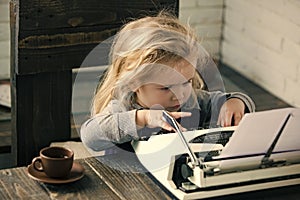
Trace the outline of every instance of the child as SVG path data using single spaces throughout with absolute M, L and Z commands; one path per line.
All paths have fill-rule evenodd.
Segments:
M 209 91 L 210 83 L 214 84 L 215 80 L 210 81 L 204 72 L 212 68 L 209 56 L 199 43 L 196 35 L 191 28 L 182 24 L 175 17 L 162 13 L 155 17 L 145 17 L 126 24 L 115 37 L 110 54 L 111 63 L 93 99 L 91 118 L 81 126 L 81 139 L 86 146 L 96 151 L 104 150 L 119 144 L 128 143 L 161 131 L 174 131 L 170 124 L 168 124 L 162 116 L 162 110 L 166 110 L 171 115 L 179 121 L 183 130 L 194 128 L 209 128 L 217 125 L 224 126 L 238 125 L 245 112 L 254 112 L 255 107 L 253 102 L 247 95 L 240 93 L 224 93 L 220 91 Z

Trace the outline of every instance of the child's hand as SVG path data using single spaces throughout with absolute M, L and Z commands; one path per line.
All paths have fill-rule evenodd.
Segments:
M 222 105 L 222 106 L 220 110 L 218 121 L 218 125 L 220 125 L 223 127 L 235 125 L 235 126 L 238 125 L 244 115 L 245 105 L 243 101 L 237 98 L 232 98 L 228 100 Z
M 173 127 L 164 120 L 163 117 L 162 110 L 138 110 L 137 113 L 137 117 L 136 121 L 138 126 L 143 127 L 147 126 L 147 127 L 151 128 L 160 127 L 169 131 L 175 131 Z M 191 113 L 189 112 L 169 112 L 170 115 L 176 119 L 178 118 L 191 116 Z M 185 128 L 181 127 L 180 123 L 179 126 L 183 131 L 187 130 Z

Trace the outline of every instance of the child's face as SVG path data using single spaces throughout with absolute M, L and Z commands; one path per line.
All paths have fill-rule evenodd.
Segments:
M 180 109 L 181 105 L 185 103 L 191 94 L 192 86 L 192 78 L 194 77 L 195 69 L 190 63 L 184 60 L 174 63 L 163 63 L 165 64 L 168 69 L 158 73 L 151 79 L 151 83 L 144 84 L 136 90 L 137 99 L 137 103 L 146 108 L 159 109 L 165 109 L 172 112 Z M 167 66 L 172 66 L 168 68 Z

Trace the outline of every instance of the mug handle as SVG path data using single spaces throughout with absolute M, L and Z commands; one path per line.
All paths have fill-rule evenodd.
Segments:
M 38 171 L 43 171 L 42 160 L 41 162 L 41 157 L 36 157 L 32 160 L 32 164 L 34 168 Z

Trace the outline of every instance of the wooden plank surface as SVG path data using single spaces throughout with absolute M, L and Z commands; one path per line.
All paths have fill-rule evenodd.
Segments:
M 114 190 L 107 185 L 89 165 L 86 161 L 82 159 L 75 161 L 81 163 L 85 170 L 85 174 L 83 178 L 73 183 L 66 184 L 60 185 L 42 184 L 49 195 L 52 199 L 87 199 L 85 200 L 110 199 L 114 200 L 122 199 L 116 194 L 115 194 Z
M 72 73 L 71 71 L 65 71 L 61 72 L 50 72 L 23 76 L 15 74 L 16 81 L 12 84 L 13 91 L 12 94 L 14 105 L 15 105 L 12 110 L 12 117 L 13 127 L 12 131 L 13 135 L 13 146 L 12 151 L 16 154 L 18 166 L 28 165 L 34 157 L 38 155 L 40 150 L 44 147 L 49 146 L 51 142 L 58 141 L 65 141 L 70 139 L 71 133 L 70 121 L 71 105 Z
M 162 186 L 158 184 L 143 171 L 141 164 L 137 163 L 134 157 L 128 156 L 122 156 L 110 155 L 94 158 L 81 159 L 74 161 L 79 163 L 85 168 L 85 174 L 83 178 L 75 182 L 66 184 L 56 185 L 41 183 L 30 178 L 27 174 L 26 167 L 11 168 L 0 170 L 0 199 L 69 199 L 85 199 L 90 200 L 105 199 L 128 199 L 133 200 L 150 199 L 148 200 L 157 199 L 161 200 L 168 199 L 176 199 L 174 196 L 164 191 Z M 228 195 L 220 197 L 209 198 L 216 200 L 226 200 L 251 199 L 264 200 L 299 199 L 299 184 L 293 186 L 285 187 Z
M 244 76 L 225 65 L 222 65 L 219 69 L 222 76 L 227 78 L 226 79 L 230 81 L 230 83 L 226 82 L 225 83 L 226 91 L 228 92 L 239 91 L 243 92 L 247 94 L 252 98 L 256 105 L 256 110 L 259 111 L 289 107 L 290 107 L 290 105 L 273 95 L 250 80 L 244 77 Z M 233 87 L 227 87 L 231 85 L 235 86 Z
M 7 199 L 34 199 L 38 200 L 42 199 L 45 200 L 50 199 L 49 195 L 42 188 L 39 183 L 28 177 L 26 173 L 26 168 L 24 167 L 19 167 L 21 168 L 16 168 L 1 170 L 0 173 L 0 199 L 6 200 Z
M 172 198 L 167 194 L 144 173 L 135 171 L 140 171 L 142 166 L 137 163 L 132 163 L 133 159 L 129 159 L 128 162 L 123 159 L 119 160 L 114 156 L 104 156 L 99 159 L 93 158 L 81 159 L 74 161 L 80 163 L 85 169 L 85 174 L 83 178 L 72 183 L 55 185 L 43 183 L 36 181 L 27 176 L 26 167 L 13 168 L 2 170 L 0 170 L 0 199 L 89 199 L 87 200 L 94 199 L 128 199 L 132 200 L 151 199 L 158 199 L 162 200 Z M 112 164 L 112 166 L 106 165 L 108 164 Z
M 99 175 L 103 181 L 113 189 L 117 195 L 123 199 L 134 199 L 138 200 L 143 199 L 173 199 L 172 195 L 168 194 L 147 175 L 144 167 L 140 163 L 137 159 L 135 155 L 128 152 L 124 154 L 118 154 L 107 156 L 86 158 L 86 162 L 90 164 Z
M 0 119 L 0 154 L 3 153 L 9 153 L 11 148 L 11 123 L 10 119 L 11 117 L 9 115 L 9 119 Z
M 116 24 L 118 25 L 123 23 L 124 18 L 136 16 L 136 13 L 145 14 L 149 14 L 149 12 L 156 13 L 163 8 L 167 7 L 175 9 L 173 5 L 169 3 L 174 1 L 167 0 L 142 0 L 134 1 L 112 0 L 108 1 L 90 0 L 83 1 L 79 0 L 54 1 L 52 0 L 24 0 L 20 2 L 20 16 L 21 24 L 24 24 L 21 30 L 40 30 L 40 31 L 52 29 L 56 30 L 59 28 L 85 27 L 92 26 L 99 26 Z M 26 36 L 24 33 L 20 37 Z
M 164 8 L 168 8 L 176 13 L 178 10 L 178 5 L 177 0 L 133 0 L 129 1 L 115 0 L 106 1 L 92 0 L 83 1 L 79 0 L 67 1 L 37 0 L 12 1 L 17 5 L 19 24 L 18 29 L 18 52 L 20 61 L 15 71 L 19 74 L 26 74 L 40 72 L 62 70 L 78 68 L 88 53 L 101 42 L 115 34 L 123 24 L 133 18 L 148 15 L 154 15 Z M 106 63 L 97 63 L 100 64 L 108 64 Z

